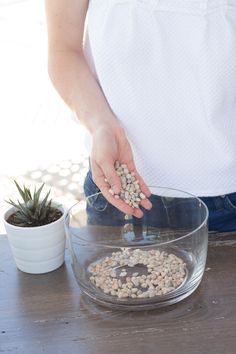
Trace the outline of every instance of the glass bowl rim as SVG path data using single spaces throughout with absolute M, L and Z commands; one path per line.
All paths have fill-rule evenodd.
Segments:
M 178 241 L 188 237 L 195 233 L 203 227 L 207 222 L 209 215 L 209 211 L 207 206 L 203 201 L 202 199 L 188 192 L 178 189 L 168 187 L 158 186 L 147 186 L 150 188 L 154 188 L 158 189 L 175 191 L 180 192 L 188 196 L 197 200 L 204 207 L 206 215 L 205 215 L 204 219 L 198 227 L 191 231 L 179 237 L 175 240 L 171 240 L 159 243 L 158 242 L 154 242 L 146 245 L 140 245 L 141 249 L 147 248 L 151 246 L 162 246 L 166 244 L 173 243 L 173 244 Z M 90 195 L 72 205 L 71 207 L 67 209 L 64 220 L 64 224 L 66 231 L 70 228 L 67 225 L 67 221 L 70 214 L 70 211 L 77 205 L 83 201 L 88 199 L 99 195 L 103 195 L 101 191 L 98 192 Z M 71 233 L 77 238 L 82 241 L 86 242 L 88 244 L 94 245 L 105 248 L 120 248 L 122 247 L 115 244 L 113 245 L 108 245 L 108 244 L 91 241 L 90 241 L 79 236 L 72 233 L 74 232 L 70 230 L 68 231 Z M 121 248 L 137 248 L 137 245 L 125 245 Z

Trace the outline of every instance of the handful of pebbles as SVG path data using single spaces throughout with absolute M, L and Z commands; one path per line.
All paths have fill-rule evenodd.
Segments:
M 146 198 L 144 194 L 141 190 L 139 185 L 139 181 L 135 178 L 135 173 L 129 171 L 127 165 L 125 164 L 120 164 L 117 160 L 115 164 L 115 169 L 118 176 L 120 177 L 122 189 L 119 195 L 114 193 L 113 189 L 109 189 L 109 192 L 117 199 L 122 199 L 122 200 L 133 208 L 139 208 L 139 204 L 142 200 Z
M 121 251 L 113 252 L 111 256 L 108 256 L 90 267 L 90 280 L 94 285 L 102 290 L 105 294 L 109 294 L 118 298 L 151 298 L 157 296 L 164 295 L 174 290 L 184 282 L 187 272 L 186 265 L 182 259 L 173 254 L 169 254 L 163 251 L 155 250 L 147 250 L 122 248 Z

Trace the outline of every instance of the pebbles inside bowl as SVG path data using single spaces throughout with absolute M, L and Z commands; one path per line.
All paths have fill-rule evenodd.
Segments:
M 111 256 L 106 257 L 94 264 L 90 268 L 90 280 L 95 286 L 99 288 L 105 293 L 120 298 L 149 298 L 166 294 L 175 290 L 184 282 L 187 272 L 186 265 L 182 259 L 173 254 L 169 254 L 164 251 L 154 250 L 146 250 L 125 248 L 120 251 L 113 252 Z

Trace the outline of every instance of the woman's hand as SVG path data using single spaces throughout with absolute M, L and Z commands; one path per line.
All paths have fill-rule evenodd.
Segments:
M 114 126 L 104 125 L 98 128 L 93 134 L 93 143 L 91 155 L 91 164 L 93 180 L 101 191 L 105 198 L 113 205 L 126 214 L 133 215 L 136 217 L 142 217 L 143 213 L 140 208 L 133 208 L 128 205 L 121 199 L 115 199 L 113 195 L 108 191 L 111 187 L 115 194 L 119 194 L 121 190 L 121 181 L 115 170 L 115 162 L 118 161 L 123 164 L 126 164 L 130 172 L 134 172 L 136 178 L 139 182 L 140 187 L 145 196 L 149 197 L 151 194 L 148 188 L 136 170 L 134 162 L 131 148 L 123 128 L 118 123 Z M 148 199 L 144 199 L 140 203 L 144 208 L 149 209 L 153 206 Z

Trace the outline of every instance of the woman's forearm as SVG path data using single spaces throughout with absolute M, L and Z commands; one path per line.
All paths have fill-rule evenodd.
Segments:
M 63 99 L 76 114 L 78 118 L 93 135 L 97 128 L 106 126 L 112 130 L 113 127 L 119 126 L 118 121 L 113 114 L 108 104 L 98 83 L 90 70 L 83 53 L 83 40 L 85 20 L 89 3 L 89 0 L 45 0 L 45 7 L 47 20 L 48 38 L 48 65 L 50 77 L 56 89 Z
M 104 126 L 108 126 L 115 129 L 118 124 L 118 121 L 113 114 L 108 104 L 98 83 L 90 70 L 90 69 L 82 52 L 78 52 L 71 50 L 57 50 L 49 49 L 49 59 L 48 68 L 50 77 L 57 91 L 70 108 L 75 112 L 78 118 L 92 134 L 99 127 Z

